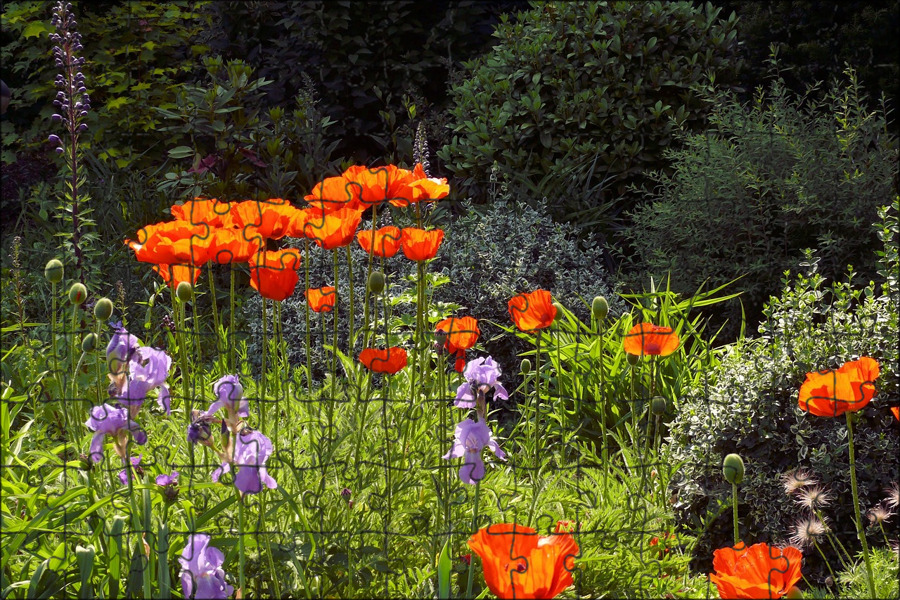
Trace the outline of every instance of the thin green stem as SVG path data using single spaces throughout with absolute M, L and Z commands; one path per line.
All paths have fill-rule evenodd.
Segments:
M 733 522 L 733 528 L 734 546 L 738 546 L 740 542 L 738 512 L 738 492 L 736 483 L 732 482 L 732 490 Z
M 602 438 L 602 459 L 603 463 L 602 476 L 602 482 L 603 498 L 605 499 L 607 495 L 607 478 L 609 469 L 608 464 L 608 445 L 606 425 L 606 416 L 605 387 L 604 376 L 605 372 L 604 353 L 604 326 L 603 319 L 598 319 L 597 324 L 598 339 L 599 349 L 598 364 L 600 387 L 600 419 Z
M 260 428 L 262 431 L 265 427 L 266 384 L 268 343 L 267 334 L 267 298 L 261 297 L 262 315 L 262 339 L 261 368 L 259 388 L 259 400 Z
M 346 256 L 348 268 L 349 288 L 349 326 L 348 349 L 348 354 L 352 356 L 354 353 L 354 320 L 355 316 L 354 295 L 354 285 L 351 248 L 349 244 L 346 248 Z
M 214 329 L 213 334 L 217 357 L 217 361 L 223 371 L 225 367 L 224 360 L 224 356 L 221 350 L 219 335 L 220 325 L 219 316 L 217 306 L 216 289 L 214 279 L 215 279 L 211 263 L 208 267 L 209 283 L 214 325 Z
M 311 357 L 310 307 L 308 301 L 304 303 L 305 311 L 305 321 L 306 325 L 305 332 L 307 377 L 308 391 L 311 398 L 312 392 L 312 380 Z M 309 239 L 304 239 L 304 252 L 305 260 L 303 261 L 304 267 L 305 289 L 309 291 Z
M 233 373 L 234 367 L 235 323 L 235 268 L 234 264 L 230 264 L 230 289 L 229 300 L 230 304 L 229 313 L 229 336 L 230 340 L 227 340 L 228 356 L 228 373 Z
M 848 434 L 848 440 L 849 448 L 851 485 L 853 498 L 854 513 L 858 536 L 862 547 L 864 560 L 866 568 L 867 582 L 871 599 L 876 597 L 875 590 L 873 573 L 865 534 L 860 516 L 859 507 L 859 499 L 855 465 L 855 455 L 851 416 L 852 416 L 852 411 L 845 412 Z
M 540 425 L 541 383 L 540 371 L 541 367 L 541 342 L 542 336 L 540 331 L 536 332 L 536 343 L 535 370 L 534 375 L 535 379 L 534 388 L 534 417 L 531 442 L 533 455 L 533 482 L 537 480 L 540 465 L 539 460 L 539 454 L 538 441 Z
M 235 492 L 238 499 L 239 530 L 238 532 L 239 558 L 239 587 L 241 597 L 245 597 L 247 593 L 245 586 L 245 558 L 244 535 L 244 505 L 241 493 L 235 487 Z
M 478 526 L 479 508 L 480 504 L 479 500 L 480 492 L 480 486 L 481 480 L 476 481 L 474 500 L 472 526 L 473 534 L 478 531 Z M 469 563 L 466 592 L 465 598 L 472 598 L 472 590 L 474 574 L 474 555 Z

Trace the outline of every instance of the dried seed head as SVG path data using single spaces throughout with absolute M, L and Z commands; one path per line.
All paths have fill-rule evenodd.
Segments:
M 796 502 L 812 511 L 816 511 L 830 504 L 831 498 L 830 494 L 823 488 L 819 486 L 805 488 L 797 494 L 797 498 Z
M 809 485 L 817 484 L 817 482 L 809 471 L 803 468 L 799 468 L 791 472 L 782 476 L 783 487 L 786 494 L 790 495 Z
M 790 540 L 791 544 L 801 549 L 812 547 L 819 537 L 826 533 L 826 528 L 823 522 L 814 517 L 799 520 L 794 526 Z
M 879 525 L 889 520 L 894 513 L 885 506 L 880 503 L 868 511 L 867 516 L 871 525 Z
M 896 509 L 900 506 L 900 487 L 897 482 L 893 482 L 890 487 L 885 489 L 888 495 L 886 499 L 885 498 L 885 503 L 889 508 Z

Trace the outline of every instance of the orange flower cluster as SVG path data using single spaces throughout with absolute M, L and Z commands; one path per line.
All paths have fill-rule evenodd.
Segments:
M 710 580 L 715 584 L 722 599 L 765 599 L 780 598 L 786 595 L 801 578 L 801 567 L 802 555 L 799 549 L 790 546 L 783 549 L 771 547 L 764 543 L 759 543 L 748 548 L 742 544 L 733 548 L 718 549 L 714 552 L 713 567 L 716 572 L 709 575 Z
M 880 368 L 877 361 L 868 357 L 863 357 L 858 360 L 848 362 L 838 369 L 807 373 L 805 382 L 801 386 L 799 396 L 799 405 L 801 409 L 817 416 L 828 417 L 836 417 L 848 412 L 855 412 L 865 407 L 876 393 L 874 382 L 880 374 Z
M 349 168 L 340 176 L 327 178 L 315 186 L 310 194 L 304 197 L 307 202 L 327 214 L 345 208 L 361 210 L 387 202 L 396 207 L 405 207 L 415 203 L 433 201 L 446 197 L 450 193 L 446 179 L 428 178 L 421 164 L 417 164 L 412 171 L 391 165 L 380 167 L 353 166 Z
M 557 533 L 550 536 L 539 536 L 534 529 L 511 523 L 500 523 L 478 530 L 468 541 L 469 547 L 481 557 L 485 580 L 491 592 L 501 599 L 553 598 L 573 584 L 574 558 L 578 556 L 580 550 L 574 538 L 561 527 L 557 526 Z

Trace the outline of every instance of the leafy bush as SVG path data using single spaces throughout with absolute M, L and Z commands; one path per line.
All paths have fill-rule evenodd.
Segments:
M 851 69 L 846 72 L 847 80 L 833 85 L 823 100 L 794 97 L 779 76 L 767 91 L 760 91 L 751 106 L 741 105 L 731 93 L 710 94 L 710 129 L 704 133 L 679 132 L 685 148 L 666 151 L 675 171 L 670 174 L 658 171 L 649 176 L 658 186 L 646 195 L 654 200 L 637 208 L 625 236 L 632 241 L 638 267 L 633 280 L 643 281 L 648 273 L 660 278 L 668 272 L 678 274 L 676 290 L 686 292 L 706 281 L 715 286 L 743 275 L 738 285 L 749 321 L 757 321 L 765 299 L 777 292 L 781 274 L 795 263 L 804 247 L 818 248 L 819 270 L 826 278 L 837 279 L 848 262 L 858 268 L 864 280 L 874 276 L 870 255 L 879 243 L 869 224 L 875 221 L 877 207 L 889 203 L 897 189 L 898 140 L 886 131 L 886 116 L 883 111 L 869 112 L 864 109 L 864 96 Z M 725 316 L 740 323 L 741 311 L 735 302 Z
M 690 128 L 702 124 L 705 108 L 690 88 L 709 72 L 719 81 L 728 80 L 734 68 L 735 20 L 722 21 L 711 4 L 702 11 L 688 2 L 569 2 L 536 4 L 513 19 L 503 18 L 494 35 L 499 41 L 489 54 L 465 64 L 469 77 L 451 89 L 452 141 L 438 152 L 446 167 L 460 177 L 463 194 L 477 196 L 484 190 L 493 162 L 498 162 L 503 173 L 534 185 L 540 194 L 553 198 L 552 215 L 560 219 L 596 204 L 598 186 L 615 184 L 617 194 L 643 170 L 662 166 L 662 150 L 672 142 L 678 123 Z M 587 176 L 586 196 L 569 198 L 558 191 L 576 173 Z
M 853 432 L 862 512 L 880 502 L 886 487 L 900 475 L 895 458 L 900 450 L 895 420 L 884 404 L 900 392 L 897 339 L 900 290 L 898 283 L 898 214 L 900 203 L 895 200 L 890 211 L 884 209 L 880 229 L 886 248 L 879 262 L 882 283 L 853 288 L 850 270 L 847 281 L 826 286 L 811 254 L 806 263 L 809 272 L 785 281 L 784 291 L 767 305 L 759 339 L 741 341 L 732 347 L 712 376 L 713 382 L 701 382 L 679 399 L 666 454 L 672 460 L 686 460 L 682 479 L 673 486 L 678 498 L 676 505 L 681 521 L 697 525 L 715 502 L 728 502 L 730 487 L 721 476 L 722 457 L 733 452 L 742 455 L 748 471 L 740 488 L 741 537 L 749 541 L 786 541 L 799 512 L 794 502 L 782 489 L 778 478 L 796 467 L 807 467 L 838 498 L 850 497 L 849 465 L 846 420 L 814 417 L 800 410 L 797 395 L 807 372 L 835 367 L 863 355 L 878 359 L 881 368 L 876 397 L 859 415 Z M 848 549 L 858 549 L 851 502 L 838 501 L 826 511 L 840 540 Z M 710 550 L 732 544 L 728 514 L 714 521 L 700 546 Z M 709 561 L 709 553 L 698 558 Z

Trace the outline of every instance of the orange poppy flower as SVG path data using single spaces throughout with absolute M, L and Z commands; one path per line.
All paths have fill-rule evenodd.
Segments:
M 169 211 L 175 219 L 194 224 L 206 224 L 212 227 L 229 228 L 233 226 L 230 210 L 232 206 L 228 203 L 214 199 L 197 198 L 180 205 L 173 205 Z
M 713 568 L 717 572 L 708 576 L 716 586 L 722 599 L 758 599 L 781 598 L 801 579 L 801 570 L 802 554 L 797 548 L 787 547 L 782 550 L 776 547 L 770 547 L 764 543 L 759 543 L 748 548 L 742 544 L 733 548 L 722 548 L 714 552 Z
M 365 367 L 374 372 L 385 373 L 394 375 L 408 365 L 407 352 L 402 347 L 391 347 L 386 350 L 378 350 L 370 348 L 364 349 L 359 356 L 359 360 Z
M 193 285 L 196 284 L 200 274 L 200 267 L 189 265 L 158 264 L 150 267 L 161 276 L 164 282 L 174 289 L 183 281 L 189 282 Z
M 412 192 L 412 202 L 429 201 L 433 201 L 446 197 L 449 193 L 449 186 L 445 178 L 428 178 L 421 164 L 417 164 L 413 170 L 411 180 L 408 185 Z M 408 203 L 400 199 L 392 200 L 391 204 L 398 207 L 408 206 Z
M 508 310 L 513 321 L 521 331 L 531 331 L 548 327 L 554 322 L 558 310 L 553 306 L 551 293 L 541 288 L 530 293 L 524 294 L 519 294 L 510 300 L 508 304 Z
M 211 233 L 211 238 L 209 248 L 210 259 L 218 264 L 241 263 L 249 262 L 250 258 L 259 252 L 263 241 L 259 235 L 246 239 L 247 231 L 242 229 L 213 229 Z
M 328 178 L 315 185 L 311 193 L 303 197 L 309 204 L 327 214 L 345 208 L 359 209 L 363 208 L 361 200 L 360 186 L 342 175 Z
M 306 298 L 311 309 L 315 312 L 330 312 L 334 306 L 336 298 L 335 287 L 331 286 L 325 286 L 318 288 L 311 288 L 306 291 Z
M 891 411 L 897 420 L 900 421 L 900 407 L 891 407 Z
M 369 229 L 362 230 L 357 233 L 357 240 L 362 248 L 368 253 L 374 253 L 375 256 L 389 258 L 394 256 L 400 248 L 401 242 L 401 232 L 399 228 L 392 226 L 387 226 L 379 229 L 374 232 L 374 249 L 372 243 L 373 235 L 373 231 Z
M 235 227 L 243 229 L 245 240 L 258 236 L 265 239 L 281 239 L 292 229 L 299 210 L 281 198 L 277 198 L 262 201 L 250 200 L 233 204 L 230 213 Z
M 848 362 L 838 369 L 808 373 L 799 393 L 799 405 L 801 409 L 817 416 L 835 417 L 845 413 L 857 411 L 866 406 L 876 393 L 874 382 L 879 376 L 880 369 L 877 361 L 868 357 L 862 357 L 858 360 Z
M 444 348 L 451 354 L 456 354 L 454 367 L 457 372 L 463 372 L 465 365 L 465 351 L 472 348 L 475 344 L 480 333 L 476 319 L 467 316 L 458 318 L 450 318 L 443 320 L 436 325 L 436 332 L 447 336 L 444 342 Z
M 300 250 L 288 248 L 283 250 L 261 252 L 251 257 L 249 262 L 250 266 L 251 286 L 255 289 L 265 298 L 281 302 L 292 294 L 299 280 L 299 276 L 295 269 L 300 266 Z
M 404 228 L 401 232 L 401 242 L 403 253 L 408 259 L 416 261 L 422 261 L 434 258 L 442 242 L 444 235 L 444 231 L 440 229 L 427 230 L 416 228 Z
M 324 249 L 329 250 L 345 246 L 351 243 L 361 219 L 361 212 L 352 208 L 345 208 L 329 213 L 325 213 L 313 208 L 308 214 L 308 219 L 304 225 L 303 231 L 306 237 L 313 240 L 317 245 Z
M 184 264 L 203 265 L 209 260 L 210 227 L 203 224 L 196 225 L 183 221 L 172 221 L 148 225 L 139 230 L 137 242 L 126 239 L 125 243 L 133 250 L 138 261 L 159 264 Z
M 673 354 L 678 348 L 680 344 L 679 336 L 670 328 L 655 325 L 651 323 L 638 323 L 625 335 L 624 346 L 625 353 L 641 356 L 645 355 L 666 356 Z
M 481 557 L 485 580 L 491 592 L 499 598 L 554 598 L 573 583 L 574 558 L 579 554 L 580 550 L 573 537 L 567 533 L 539 537 L 534 529 L 515 524 L 501 523 L 478 530 L 468 541 L 469 547 Z

